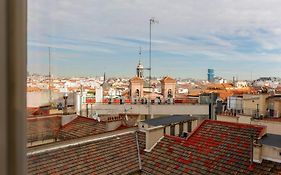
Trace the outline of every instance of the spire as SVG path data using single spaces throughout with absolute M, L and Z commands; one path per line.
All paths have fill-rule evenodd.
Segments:
M 137 71 L 137 77 L 143 78 L 143 69 L 144 69 L 142 64 L 141 61 L 141 53 L 142 51 L 140 46 L 139 51 L 139 62 L 137 66 L 136 73 Z
M 142 49 L 140 45 L 139 50 L 139 65 L 141 65 L 141 55 Z
M 104 84 L 106 80 L 106 73 L 104 71 Z

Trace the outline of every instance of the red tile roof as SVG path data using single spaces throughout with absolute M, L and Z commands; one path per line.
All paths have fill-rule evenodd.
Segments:
M 143 162 L 142 166 L 145 171 L 154 174 L 229 174 L 247 174 L 251 173 L 248 169 L 250 164 L 250 137 L 252 134 L 255 138 L 259 138 L 264 129 L 263 127 L 250 125 L 238 124 L 217 121 L 205 120 L 200 126 L 187 140 L 175 137 L 165 136 L 150 153 L 146 152 L 143 156 Z
M 106 138 L 93 140 L 61 146 L 55 149 L 51 149 L 39 152 L 28 153 L 28 174 L 128 174 L 140 171 L 137 145 L 139 147 L 142 165 L 141 174 L 227 174 L 251 174 L 252 170 L 249 168 L 250 162 L 250 136 L 253 135 L 255 139 L 261 136 L 264 132 L 264 127 L 252 125 L 231 123 L 218 121 L 205 120 L 190 136 L 187 140 L 176 137 L 166 135 L 150 152 L 145 152 L 145 133 L 140 131 L 133 133 L 125 133 Z M 281 164 L 265 160 L 260 164 L 253 164 L 253 170 L 254 174 L 280 174 Z
M 144 83 L 144 80 L 139 77 L 136 76 L 132 78 L 128 81 L 131 83 L 133 82 Z
M 58 134 L 58 138 L 61 140 L 66 140 L 78 138 L 86 136 L 99 134 L 102 133 L 107 132 L 106 127 L 106 123 L 102 121 L 100 122 L 94 119 L 80 116 L 79 116 L 69 123 L 63 126 L 60 130 Z
M 127 174 L 139 171 L 139 161 L 137 153 L 136 134 L 134 133 L 127 133 L 120 135 L 111 137 L 104 139 L 99 139 L 73 145 L 64 145 L 59 148 L 55 149 L 38 152 L 29 153 L 27 157 L 28 161 L 28 174 L 32 175 L 39 174 L 59 174 L 63 175 L 68 174 L 98 174 L 96 175 L 105 174 Z
M 253 174 L 258 175 L 268 175 L 266 174 L 275 175 L 280 175 L 281 173 L 281 163 L 274 162 L 266 160 L 263 160 L 261 164 L 256 163 L 255 165 L 254 163 L 254 170 Z
M 160 81 L 163 83 L 176 83 L 176 80 L 168 76 L 166 76 Z

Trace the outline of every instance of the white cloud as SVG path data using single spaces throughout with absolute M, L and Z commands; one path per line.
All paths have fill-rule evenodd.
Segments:
M 275 0 L 185 0 L 179 0 L 175 1 L 167 0 L 83 0 L 29 0 L 28 18 L 29 42 L 31 46 L 35 46 L 47 47 L 51 45 L 57 48 L 69 49 L 83 52 L 91 50 L 102 53 L 111 53 L 118 54 L 118 47 L 124 49 L 137 49 L 138 45 L 129 41 L 114 39 L 116 37 L 131 39 L 144 43 L 143 50 L 147 51 L 147 45 L 149 34 L 149 18 L 153 16 L 158 19 L 160 23 L 152 26 L 153 45 L 153 49 L 158 51 L 185 56 L 193 54 L 198 54 L 207 55 L 210 59 L 226 61 L 248 60 L 269 61 L 280 63 L 278 52 L 276 53 L 271 53 L 272 50 L 281 50 L 281 22 L 280 18 L 281 14 L 281 0 Z M 248 37 L 259 46 L 260 53 L 242 53 L 237 50 L 240 40 L 234 41 L 217 37 L 218 35 L 236 37 Z M 115 47 L 115 50 L 105 45 L 96 45 L 95 47 L 87 44 L 78 45 L 66 43 L 58 43 L 50 37 L 60 36 L 60 37 L 79 42 L 86 40 L 93 42 L 99 41 L 107 43 Z M 185 37 L 196 36 L 200 38 L 199 42 L 187 40 Z

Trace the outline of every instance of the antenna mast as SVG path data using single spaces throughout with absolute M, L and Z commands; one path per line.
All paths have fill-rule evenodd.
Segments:
M 48 47 L 49 55 L 49 104 L 51 105 L 52 98 L 51 87 L 51 49 L 52 48 Z
M 148 67 L 149 71 L 149 93 L 148 108 L 148 113 L 150 116 L 151 118 L 151 95 L 152 91 L 151 82 L 152 77 L 151 76 L 151 68 L 152 70 L 151 61 L 151 34 L 152 36 L 151 32 L 152 34 L 151 28 L 152 24 L 160 23 L 159 22 L 159 21 L 152 17 L 152 18 L 149 19 L 149 25 L 150 23 L 149 28 L 149 69 Z
M 142 49 L 140 45 L 139 50 L 139 64 L 141 61 L 141 55 Z

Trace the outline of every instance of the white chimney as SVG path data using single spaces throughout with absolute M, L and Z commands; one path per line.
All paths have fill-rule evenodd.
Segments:
M 76 114 L 80 115 L 78 114 L 80 114 L 81 106 L 81 93 L 80 92 L 76 92 L 75 94 L 75 98 L 74 101 Z
M 141 132 L 145 132 L 146 138 L 145 136 L 146 141 L 145 139 L 146 144 L 145 144 L 146 146 L 145 151 L 150 152 L 164 136 L 164 127 L 162 126 L 158 126 L 156 127 L 148 128 L 144 127 L 146 128 L 140 128 L 142 127 L 139 128 Z

